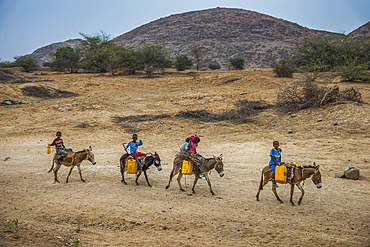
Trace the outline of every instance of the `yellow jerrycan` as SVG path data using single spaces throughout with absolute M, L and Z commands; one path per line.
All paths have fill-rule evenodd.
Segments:
M 279 165 L 275 167 L 275 181 L 278 182 L 286 183 L 287 181 L 287 167 L 283 165 Z
M 137 167 L 138 165 L 136 160 L 134 159 L 128 159 L 127 164 L 127 173 L 130 174 L 136 174 L 137 172 Z
M 47 154 L 50 154 L 51 152 L 51 147 L 49 143 L 47 146 Z
M 184 174 L 191 175 L 193 170 L 193 163 L 194 162 L 190 161 L 183 160 L 182 168 L 181 173 Z

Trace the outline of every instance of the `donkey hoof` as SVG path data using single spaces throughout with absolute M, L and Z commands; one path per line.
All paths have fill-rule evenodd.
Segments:
M 185 190 L 183 189 L 181 189 L 179 190 L 185 192 Z
M 125 185 L 127 185 L 127 182 L 124 182 Z
M 170 186 L 166 186 L 165 189 L 168 189 L 169 187 Z
M 81 181 L 85 182 L 85 180 L 81 179 Z

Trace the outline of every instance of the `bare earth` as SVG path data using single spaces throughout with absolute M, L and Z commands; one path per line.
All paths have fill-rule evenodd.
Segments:
M 347 83 L 335 81 L 329 85 L 337 84 L 341 90 L 353 86 L 361 92 L 365 103 L 332 104 L 321 108 L 301 110 L 295 118 L 272 108 L 253 117 L 254 123 L 234 124 L 230 122 L 200 122 L 172 117 L 149 122 L 127 123 L 124 127 L 112 121 L 115 116 L 175 114 L 182 110 L 206 109 L 211 112 L 218 113 L 235 108 L 234 103 L 239 99 L 275 101 L 275 91 L 286 83 L 298 79 L 275 78 L 270 69 L 232 72 L 226 70 L 201 72 L 195 77 L 180 73 L 166 74 L 154 79 L 146 79 L 139 76 L 111 76 L 107 74 L 68 74 L 38 71 L 34 74 L 18 73 L 29 79 L 27 83 L 0 82 L 0 100 L 10 99 L 27 101 L 33 103 L 0 107 L 0 181 L 1 211 L 0 246 L 74 246 L 74 241 L 80 239 L 80 246 L 370 246 L 370 171 L 369 167 L 370 121 L 370 83 Z M 311 181 L 307 180 L 304 187 L 306 192 L 301 205 L 293 206 L 289 203 L 290 185 L 279 185 L 278 192 L 284 203 L 280 205 L 271 191 L 270 182 L 261 193 L 259 201 L 255 201 L 262 169 L 269 161 L 268 155 L 274 140 L 279 140 L 283 151 L 283 162 L 295 161 L 299 165 L 319 164 L 323 177 L 323 188 L 317 189 Z M 190 194 L 194 176 L 183 176 L 182 183 L 187 192 L 180 192 L 175 177 L 169 189 L 165 191 L 175 154 L 186 137 L 195 134 L 202 136 L 198 151 L 206 157 L 223 155 L 225 176 L 221 178 L 214 170 L 210 177 L 215 196 L 211 195 L 205 179 L 198 181 L 195 195 Z M 163 171 L 152 168 L 147 172 L 153 188 L 148 187 L 143 176 L 139 180 L 140 186 L 135 185 L 134 175 L 127 175 L 127 186 L 120 182 L 119 159 L 124 152 L 121 143 L 130 141 L 132 133 L 128 129 L 134 130 L 144 142 L 140 152 L 158 152 L 162 160 Z M 81 182 L 76 167 L 66 185 L 67 167 L 61 167 L 58 174 L 60 184 L 54 182 L 53 174 L 47 172 L 51 166 L 52 155 L 46 155 L 46 147 L 54 138 L 57 130 L 62 131 L 65 144 L 76 151 L 92 146 L 97 164 L 93 166 L 89 161 L 82 162 L 82 173 L 85 183 Z M 43 100 L 22 95 L 21 87 L 43 85 L 80 94 L 74 97 Z M 334 174 L 351 166 L 358 166 L 361 176 L 358 181 L 334 178 Z M 10 219 L 19 219 L 18 233 L 7 232 L 6 223 Z M 226 80 L 238 77 L 242 79 L 221 85 Z M 298 201 L 301 192 L 295 190 L 294 201 Z

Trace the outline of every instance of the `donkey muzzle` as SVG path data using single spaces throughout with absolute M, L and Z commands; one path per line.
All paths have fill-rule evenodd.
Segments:
M 159 170 L 157 171 L 161 171 L 162 169 L 162 167 L 160 166 L 156 168 Z
M 222 177 L 224 176 L 224 171 L 223 171 L 219 174 L 221 178 Z
M 94 159 L 92 163 L 94 166 L 96 163 L 96 161 Z
M 320 183 L 315 186 L 319 189 L 322 187 L 322 183 Z

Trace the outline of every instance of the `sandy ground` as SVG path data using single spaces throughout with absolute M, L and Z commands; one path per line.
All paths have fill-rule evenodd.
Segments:
M 0 182 L 1 186 L 0 219 L 0 246 L 74 246 L 74 241 L 80 238 L 80 246 L 370 246 L 370 191 L 369 147 L 370 141 L 369 122 L 370 84 L 335 82 L 340 88 L 356 87 L 362 94 L 365 104 L 352 103 L 331 105 L 316 109 L 308 109 L 298 112 L 295 118 L 274 109 L 269 109 L 253 117 L 254 123 L 234 124 L 230 122 L 198 122 L 174 117 L 147 122 L 118 124 L 113 122 L 114 117 L 148 114 L 168 114 L 173 116 L 182 110 L 204 109 L 216 113 L 232 109 L 237 99 L 275 101 L 275 91 L 286 83 L 296 80 L 300 75 L 292 79 L 275 78 L 270 70 L 245 70 L 240 72 L 218 71 L 206 71 L 195 77 L 180 73 L 166 74 L 154 79 L 144 79 L 139 76 L 110 76 L 106 74 L 68 74 L 38 71 L 34 74 L 19 73 L 27 79 L 27 83 L 0 82 L 0 100 L 11 98 L 33 103 L 0 107 Z M 304 186 L 306 192 L 301 205 L 293 206 L 289 203 L 290 186 L 281 184 L 277 191 L 284 203 L 280 205 L 271 191 L 270 182 L 261 193 L 259 201 L 255 201 L 262 169 L 268 162 L 273 140 L 279 140 L 283 151 L 283 161 L 294 161 L 300 165 L 319 164 L 324 187 L 318 190 L 309 179 Z M 180 192 L 175 178 L 169 189 L 165 190 L 172 167 L 173 158 L 186 137 L 195 134 L 202 136 L 198 151 L 206 157 L 223 155 L 225 176 L 221 178 L 214 170 L 210 175 L 213 190 L 216 195 L 212 197 L 205 179 L 198 181 L 195 195 L 191 194 L 193 176 L 184 176 L 181 182 L 187 192 Z M 153 188 L 148 187 L 143 176 L 139 178 L 140 186 L 135 185 L 135 175 L 126 175 L 127 186 L 122 183 L 119 168 L 119 158 L 124 152 L 121 143 L 130 141 L 132 133 L 128 129 L 134 130 L 143 141 L 142 152 L 158 152 L 162 160 L 163 171 L 152 168 L 147 172 Z M 64 183 L 69 169 L 63 165 L 57 175 L 61 183 L 54 183 L 53 173 L 47 173 L 51 166 L 52 155 L 46 155 L 46 147 L 53 139 L 57 130 L 62 131 L 66 146 L 78 150 L 92 146 L 98 164 L 94 165 L 87 161 L 82 162 L 82 174 L 86 182 L 81 182 L 76 168 L 73 172 L 68 184 Z M 22 95 L 21 87 L 42 85 L 78 93 L 76 97 L 43 100 Z M 333 176 L 350 166 L 357 166 L 362 172 L 359 180 L 338 179 Z M 18 233 L 7 231 L 6 227 L 8 219 L 19 220 Z M 242 79 L 221 85 L 226 80 L 238 77 Z M 298 202 L 300 192 L 296 190 L 293 201 Z M 85 128 L 75 127 L 84 124 Z

